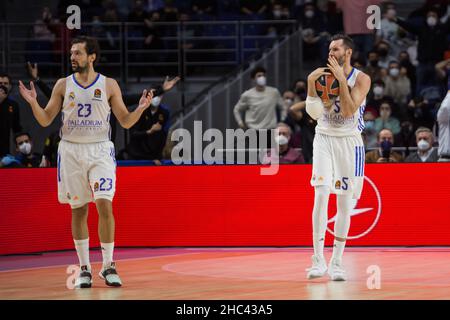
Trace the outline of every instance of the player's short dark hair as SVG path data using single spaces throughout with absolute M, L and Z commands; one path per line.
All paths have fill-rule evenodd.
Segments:
M 251 72 L 251 78 L 254 79 L 256 75 L 256 74 L 261 72 L 265 74 L 266 74 L 266 70 L 265 68 L 261 66 L 258 66 L 254 68 Z
M 100 59 L 100 47 L 98 42 L 96 38 L 91 37 L 87 36 L 78 36 L 72 40 L 71 45 L 77 44 L 80 43 L 85 43 L 85 46 L 87 54 L 90 55 L 95 53 L 96 54 L 96 58 L 94 61 L 94 66 Z
M 346 48 L 346 49 L 350 49 L 354 50 L 354 43 L 352 39 L 352 38 L 347 35 L 343 34 L 336 34 L 331 37 L 331 41 L 342 40 L 343 40 L 343 43 Z
M 30 134 L 27 132 L 19 132 L 14 135 L 14 140 L 17 147 L 17 143 L 16 141 L 18 137 L 26 135 L 30 141 L 32 139 Z

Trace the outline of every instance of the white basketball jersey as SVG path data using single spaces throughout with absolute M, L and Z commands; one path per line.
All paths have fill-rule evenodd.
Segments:
M 62 110 L 62 126 L 60 132 L 61 139 L 71 142 L 78 143 L 90 143 L 108 141 L 110 140 L 111 130 L 109 121 L 111 110 L 106 91 L 106 76 L 99 74 L 93 83 L 86 87 L 81 86 L 76 80 L 74 73 L 66 78 L 66 88 Z
M 340 98 L 338 97 L 330 108 L 324 108 L 323 116 L 318 119 L 318 123 L 316 127 L 316 132 L 319 133 L 332 136 L 351 136 L 361 134 L 365 126 L 363 118 L 364 111 L 366 104 L 366 97 L 356 112 L 350 118 L 344 118 L 341 112 Z M 347 79 L 348 86 L 352 89 L 355 85 L 358 74 L 362 72 L 355 68 L 353 68 Z

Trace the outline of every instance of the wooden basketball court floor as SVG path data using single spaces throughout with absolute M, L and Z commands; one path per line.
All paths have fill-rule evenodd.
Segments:
M 71 299 L 94 300 L 98 299 L 175 300 L 253 300 L 354 299 L 402 299 L 450 299 L 450 248 L 445 247 L 423 248 L 378 248 L 347 248 L 344 257 L 344 262 L 349 278 L 347 282 L 334 282 L 325 277 L 311 281 L 305 278 L 305 268 L 310 267 L 311 248 L 198 248 L 116 249 L 115 256 L 118 270 L 124 284 L 122 288 L 108 288 L 98 276 L 102 254 L 97 250 L 91 250 L 91 259 L 93 270 L 93 287 L 89 289 L 69 289 L 73 275 L 69 265 L 78 263 L 75 251 L 55 252 L 38 255 L 0 256 L 0 299 Z M 367 285 L 370 276 L 379 278 L 380 289 Z M 326 248 L 326 259 L 331 257 L 331 248 Z M 378 269 L 378 274 L 367 273 Z

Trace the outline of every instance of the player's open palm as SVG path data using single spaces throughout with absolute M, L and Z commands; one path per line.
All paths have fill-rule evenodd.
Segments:
M 30 84 L 31 90 L 26 87 L 22 82 L 23 81 L 19 81 L 19 91 L 22 97 L 30 104 L 37 100 L 37 93 L 33 82 L 30 82 Z
M 148 108 L 150 105 L 152 101 L 153 96 L 153 92 L 151 89 L 150 91 L 144 90 L 139 102 L 139 106 L 138 107 L 144 110 Z

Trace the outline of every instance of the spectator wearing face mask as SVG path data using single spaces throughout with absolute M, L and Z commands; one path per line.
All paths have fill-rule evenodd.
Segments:
M 156 86 L 150 89 L 155 91 L 150 108 L 146 109 L 139 120 L 130 130 L 130 143 L 127 148 L 128 159 L 141 160 L 153 160 L 157 164 L 161 164 L 162 152 L 165 145 L 169 126 L 169 119 L 170 115 L 168 107 L 162 104 L 163 96 L 164 91 L 161 86 Z
M 395 151 L 392 151 L 392 147 L 394 144 L 394 136 L 391 130 L 386 128 L 381 130 L 378 134 L 378 139 L 377 143 L 378 145 L 378 149 L 370 151 L 366 154 L 366 163 L 376 163 L 397 162 L 403 162 L 403 156 Z
M 376 46 L 376 51 L 378 54 L 379 58 L 378 65 L 383 69 L 388 69 L 389 65 L 390 62 L 395 60 L 396 59 L 394 55 L 392 55 L 389 43 L 385 41 L 380 41 Z
M 391 115 L 392 114 L 392 110 L 390 104 L 387 102 L 383 102 L 380 107 L 380 115 L 375 121 L 374 125 L 374 129 L 378 132 L 386 128 L 393 132 L 394 136 L 395 135 L 399 133 L 401 129 L 399 120 Z
M 369 75 L 373 83 L 376 81 L 381 80 L 383 76 L 382 69 L 379 65 L 379 56 L 377 51 L 373 50 L 372 50 L 368 52 L 367 57 L 367 64 L 364 69 L 364 72 Z
M 386 88 L 386 95 L 391 96 L 396 104 L 401 105 L 406 105 L 408 101 L 408 97 L 411 93 L 411 83 L 409 79 L 406 74 L 406 69 L 404 68 L 400 69 L 400 64 L 396 61 L 392 61 L 389 65 L 388 75 L 384 79 L 385 84 Z
M 417 68 L 417 90 L 418 94 L 425 87 L 436 84 L 436 79 L 434 69 L 435 64 L 441 60 L 447 47 L 447 37 L 450 32 L 450 20 L 447 20 L 445 24 L 441 23 L 439 20 L 438 12 L 433 9 L 428 9 L 419 26 L 399 18 L 395 18 L 395 22 L 409 32 L 416 35 L 418 39 L 418 58 L 419 64 Z
M 278 136 L 275 137 L 275 141 L 278 145 L 279 151 L 278 159 L 275 155 L 269 152 L 264 159 L 263 163 L 276 163 L 277 159 L 279 164 L 297 164 L 305 162 L 302 154 L 293 148 L 289 146 L 289 142 L 291 138 L 292 133 L 291 129 L 288 124 L 283 123 L 279 123 L 277 126 L 278 132 Z
M 283 106 L 284 114 L 288 114 L 290 108 L 294 103 L 298 102 L 296 95 L 293 91 L 289 90 L 285 90 L 287 91 L 284 91 L 282 96 L 283 98 Z M 284 118 L 283 120 L 285 120 Z
M 0 163 L 0 167 L 25 167 L 29 168 L 33 167 L 36 168 L 41 166 L 41 155 L 33 152 L 33 145 L 30 134 L 24 132 L 20 132 L 15 135 L 16 151 L 16 155 L 14 156 L 8 154 L 1 159 Z
M 366 108 L 363 117 L 365 125 L 365 127 L 362 133 L 362 135 L 364 143 L 366 149 L 369 148 L 375 148 L 377 145 L 377 132 L 375 129 L 376 111 L 370 108 Z
M 383 80 L 378 80 L 374 82 L 370 97 L 366 105 L 376 110 L 376 114 L 378 115 L 380 108 L 380 107 L 383 102 L 388 102 L 388 103 L 395 108 L 394 104 L 395 105 L 394 101 L 391 97 L 386 95 L 385 84 Z
M 293 90 L 300 102 L 301 101 L 305 101 L 307 96 L 307 91 L 306 86 L 307 88 L 307 83 L 305 79 L 299 79 L 297 80 L 296 80 L 293 86 Z
M 405 162 L 438 162 L 438 153 L 437 149 L 433 148 L 434 138 L 432 131 L 428 128 L 424 127 L 419 127 L 415 132 L 417 147 L 418 148 L 417 152 L 410 154 L 405 160 Z
M 330 35 L 326 30 L 326 23 L 322 14 L 313 3 L 306 3 L 304 8 L 298 19 L 303 30 L 303 54 L 304 60 L 314 60 L 318 59 L 325 60 L 328 56 L 328 39 Z
M 10 146 L 11 132 L 16 133 L 20 132 L 22 129 L 20 122 L 20 118 L 19 107 L 18 103 L 10 98 L 9 95 L 12 87 L 11 82 L 9 75 L 0 72 L 0 157 L 5 155 L 10 152 Z
M 377 29 L 376 35 L 377 39 L 377 42 L 384 41 L 390 44 L 392 51 L 392 53 L 395 57 L 399 53 L 398 51 L 399 49 L 397 45 L 399 42 L 400 27 L 395 21 L 397 15 L 395 3 L 388 1 L 390 2 L 384 2 L 384 10 L 383 17 L 380 23 L 380 29 Z
M 239 127 L 245 129 L 275 129 L 277 122 L 276 109 L 279 108 L 281 119 L 282 122 L 286 117 L 286 110 L 284 110 L 284 103 L 280 93 L 277 88 L 267 86 L 266 70 L 261 67 L 257 67 L 251 71 L 251 78 L 254 82 L 254 87 L 244 92 L 237 103 L 234 108 L 234 113 L 235 119 Z

